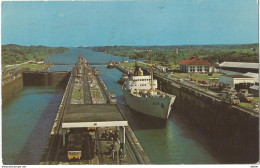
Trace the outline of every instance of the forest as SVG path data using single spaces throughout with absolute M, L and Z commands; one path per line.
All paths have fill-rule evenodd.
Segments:
M 63 47 L 55 47 L 35 46 L 22 46 L 13 44 L 9 44 L 7 45 L 2 45 L 2 66 L 8 65 L 11 64 L 16 64 L 25 62 L 31 60 L 39 61 L 43 61 L 44 59 L 45 58 L 51 56 L 55 54 L 63 53 L 67 51 L 68 51 L 68 49 Z
M 182 60 L 190 57 L 194 55 L 198 56 L 199 58 L 204 59 L 214 64 L 217 62 L 221 63 L 225 61 L 234 62 L 259 62 L 259 53 L 258 44 L 245 44 L 241 45 L 193 45 L 171 46 L 114 46 L 94 47 L 90 48 L 95 51 L 108 53 L 114 55 L 119 56 L 123 56 L 128 57 L 132 59 L 151 59 L 151 58 L 155 61 L 166 64 L 178 64 L 178 62 Z

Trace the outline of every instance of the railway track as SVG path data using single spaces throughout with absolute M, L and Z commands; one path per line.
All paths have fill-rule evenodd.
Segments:
M 103 98 L 104 98 L 105 102 L 109 102 L 107 101 L 111 98 L 109 98 L 110 96 L 107 90 L 107 89 L 104 84 L 101 80 L 99 76 L 95 76 L 95 78 L 100 88 Z
M 167 81 L 173 82 L 181 86 L 182 87 L 186 87 L 186 88 L 194 90 L 206 95 L 213 98 L 218 100 L 221 101 L 222 101 L 219 96 L 214 95 L 200 89 L 195 87 L 191 86 L 191 84 L 180 82 L 176 80 L 168 78 L 157 73 L 154 73 L 155 76 L 159 76 L 158 77 L 163 79 Z
M 103 152 L 102 149 L 99 138 L 100 137 L 99 132 L 99 128 L 97 128 L 96 131 L 96 140 L 95 141 L 97 153 L 99 160 L 99 164 L 104 164 Z
M 58 119 L 58 123 L 55 130 L 54 134 L 52 134 L 50 138 L 51 138 L 49 147 L 48 152 L 46 155 L 45 159 L 42 160 L 42 162 L 44 162 L 47 164 L 51 164 L 51 162 L 55 162 L 56 163 L 59 158 L 59 154 L 61 149 L 62 149 L 61 144 L 62 146 L 62 121 L 65 109 L 72 95 L 70 94 L 72 93 L 71 90 L 73 88 L 72 81 L 73 83 L 72 76 L 69 80 L 67 87 L 64 94 L 65 96 L 62 100 L 59 111 L 60 111 L 59 117 Z
M 144 156 L 146 155 L 142 155 L 143 152 L 139 150 L 139 146 L 138 145 L 135 141 L 136 140 L 132 137 L 131 133 L 127 127 L 126 129 L 126 136 L 128 144 L 130 148 L 133 155 L 131 156 L 134 158 L 133 161 L 137 161 L 137 164 L 148 164 L 145 157 Z
M 253 116 L 259 117 L 259 112 L 258 111 L 250 110 L 244 107 L 236 105 L 232 105 L 232 107 L 245 111 L 247 113 L 251 114 Z
M 85 90 L 85 95 L 84 100 L 85 98 L 85 104 L 92 104 L 93 103 L 91 93 L 90 86 L 88 82 L 88 78 L 86 75 L 84 84 Z
M 89 82 L 88 73 L 89 69 L 88 71 L 86 64 L 85 66 L 84 73 L 83 83 L 84 93 L 84 104 L 91 104 L 93 103 L 92 99 L 90 86 L 88 80 Z
M 120 160 L 118 157 L 116 160 L 110 160 L 111 158 L 110 154 L 106 152 L 110 149 L 109 143 L 105 143 L 99 138 L 102 128 L 97 128 L 95 132 L 92 133 L 92 137 L 94 138 L 94 143 L 96 150 L 96 154 L 93 159 L 88 160 L 88 158 L 84 159 L 83 158 L 79 161 L 75 162 L 68 162 L 65 152 L 65 148 L 63 146 L 62 123 L 65 110 L 70 105 L 72 97 L 74 84 L 75 79 L 77 74 L 76 72 L 77 68 L 73 68 L 71 74 L 72 74 L 69 80 L 62 99 L 50 136 L 44 153 L 41 159 L 41 163 L 39 164 L 44 164 L 48 165 L 53 164 L 110 164 L 126 164 L 149 164 L 146 159 L 147 155 L 143 156 L 143 151 L 138 141 L 132 132 L 131 128 L 126 129 L 126 143 L 125 141 L 126 150 L 125 150 L 127 157 Z M 87 104 L 90 100 L 92 103 L 92 100 L 89 83 L 88 82 L 88 76 L 85 70 L 83 79 L 84 103 Z M 105 100 L 109 100 L 110 95 L 105 85 L 99 76 L 94 76 L 101 91 L 100 91 Z M 87 153 L 90 151 L 86 151 Z
M 138 160 L 137 160 L 133 151 L 131 150 L 125 150 L 130 158 L 133 165 L 134 164 L 138 164 Z M 126 139 L 125 148 L 127 149 L 131 149 L 131 147 L 129 143 L 129 141 L 130 140 Z
M 221 101 L 227 103 L 227 102 L 219 97 L 201 90 L 201 89 L 196 88 L 188 85 L 188 84 L 181 83 L 172 79 L 167 78 L 158 74 L 154 74 L 156 75 L 164 79 L 164 80 L 168 80 L 174 82 L 175 82 L 183 87 L 185 87 L 199 92 L 215 99 L 219 101 Z M 235 105 L 232 105 L 232 107 L 239 109 L 246 112 L 247 113 L 248 113 L 252 115 L 257 116 L 259 117 L 259 113 L 257 111 L 251 110 L 247 108 Z

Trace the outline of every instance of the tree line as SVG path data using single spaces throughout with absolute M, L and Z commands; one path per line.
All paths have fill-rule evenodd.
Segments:
M 198 56 L 198 57 L 206 60 L 214 64 L 217 62 L 221 63 L 225 61 L 234 62 L 259 62 L 259 53 L 258 44 L 245 44 L 241 45 L 193 45 L 171 46 L 115 46 L 93 47 L 90 49 L 100 52 L 105 52 L 113 55 L 120 56 L 128 57 L 132 59 L 138 59 L 136 60 L 145 59 L 152 59 L 161 63 L 170 64 L 178 64 L 178 62 L 182 60 L 190 57 L 194 55 Z
M 68 49 L 63 47 L 55 47 L 35 46 L 22 46 L 13 44 L 9 44 L 7 45 L 2 45 L 2 65 L 14 64 L 21 63 L 31 60 L 40 61 L 42 61 L 47 57 L 51 56 L 55 54 L 63 53 L 68 51 Z

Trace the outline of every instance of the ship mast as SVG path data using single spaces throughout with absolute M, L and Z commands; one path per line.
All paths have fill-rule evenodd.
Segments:
M 153 59 L 151 58 L 150 64 L 147 65 L 150 66 L 150 70 L 151 72 L 150 71 L 151 75 L 151 91 L 155 90 L 154 89 L 153 84 Z
M 151 90 L 153 91 L 154 90 L 153 85 L 153 69 L 151 65 Z

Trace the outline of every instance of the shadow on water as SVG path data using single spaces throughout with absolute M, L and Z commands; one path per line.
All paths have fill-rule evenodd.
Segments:
M 181 136 L 185 138 L 192 139 L 195 141 L 216 159 L 218 163 L 225 164 L 236 164 L 255 163 L 249 160 L 251 160 L 251 156 L 246 154 L 241 151 L 239 153 L 236 149 L 236 151 L 230 150 L 230 147 L 225 143 L 224 136 L 223 138 L 214 136 L 210 133 L 210 130 L 204 129 L 193 124 L 187 119 L 183 117 L 180 113 L 174 113 L 170 116 L 169 120 L 170 120 L 176 124 L 181 130 L 183 130 L 180 135 Z M 231 148 L 240 148 L 240 147 L 229 143 L 228 144 L 232 146 Z
M 210 146 L 207 135 L 208 134 L 195 126 L 190 124 L 189 120 L 185 119 L 182 115 L 177 112 L 173 112 L 169 117 L 170 122 L 172 122 L 180 128 L 181 132 L 179 135 L 180 136 L 187 139 L 191 139 L 197 143 L 205 150 L 216 159 L 218 163 L 222 163 L 222 159 L 220 159 L 220 157 L 214 153 L 214 151 Z
M 64 90 L 59 89 L 55 88 L 57 90 L 53 92 L 54 96 L 50 99 L 47 106 L 43 111 L 36 125 L 31 133 L 28 138 L 25 145 L 19 154 L 15 162 L 15 164 L 21 164 L 32 165 L 39 164 L 41 157 L 43 151 L 46 144 L 56 116 L 64 91 Z
M 129 123 L 129 124 L 135 133 L 142 146 L 146 152 L 149 158 L 153 164 L 199 164 L 207 162 L 212 163 L 219 163 L 216 158 L 212 157 L 211 153 L 208 149 L 207 145 L 204 143 L 205 141 L 202 133 L 194 127 L 191 127 L 187 121 L 180 115 L 173 110 L 168 120 L 163 120 L 136 112 L 128 106 L 124 104 L 123 96 L 118 96 L 118 102 L 119 106 L 123 112 Z M 154 150 L 158 151 L 159 153 L 154 153 Z M 190 152 L 189 150 L 195 150 Z

